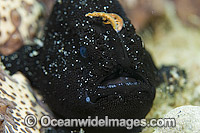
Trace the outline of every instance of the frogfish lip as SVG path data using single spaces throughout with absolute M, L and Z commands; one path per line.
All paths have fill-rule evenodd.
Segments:
M 133 76 L 129 76 L 128 74 L 124 74 L 120 75 L 113 74 L 111 75 L 106 77 L 97 87 L 97 91 L 91 98 L 92 102 L 95 103 L 101 102 L 103 100 L 115 100 L 119 98 L 120 97 L 125 97 L 131 95 L 135 95 L 142 92 L 145 93 L 150 93 L 149 90 L 144 87 L 145 86 L 149 86 L 148 80 L 142 76 L 136 74 Z

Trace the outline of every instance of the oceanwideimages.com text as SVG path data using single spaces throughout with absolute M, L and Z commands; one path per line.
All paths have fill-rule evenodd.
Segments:
M 150 120 L 144 119 L 111 119 L 107 116 L 105 116 L 105 118 L 101 119 L 97 116 L 93 118 L 90 116 L 89 115 L 87 119 L 56 119 L 52 118 L 49 116 L 42 116 L 40 120 L 40 122 L 41 126 L 46 127 L 51 127 L 49 126 L 56 127 L 125 127 L 129 130 L 133 129 L 135 127 L 174 127 L 176 126 L 176 122 L 174 118 L 169 118 L 151 119 Z M 37 122 L 37 118 L 33 115 L 28 115 L 25 119 L 25 124 L 29 127 L 33 127 Z

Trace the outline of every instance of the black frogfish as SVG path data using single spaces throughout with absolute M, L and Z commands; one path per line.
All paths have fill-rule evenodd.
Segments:
M 155 96 L 155 88 L 157 84 L 157 76 L 158 72 L 149 53 L 145 49 L 140 37 L 136 33 L 134 27 L 129 20 L 117 0 L 57 0 L 50 16 L 44 29 L 45 34 L 43 41 L 44 46 L 34 45 L 25 46 L 11 55 L 7 56 L 1 56 L 2 61 L 11 74 L 20 71 L 29 79 L 33 87 L 39 90 L 43 96 L 45 101 L 58 118 L 89 118 L 87 116 L 103 118 L 107 115 L 109 118 L 128 119 L 140 119 L 144 118 L 150 110 Z M 136 128 L 129 130 L 125 128 L 102 128 L 82 128 L 89 132 L 133 132 Z

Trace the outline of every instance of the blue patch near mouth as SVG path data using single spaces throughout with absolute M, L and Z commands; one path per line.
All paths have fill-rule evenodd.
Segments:
M 123 83 L 113 84 L 103 85 L 96 87 L 99 89 L 110 89 L 115 88 L 121 86 L 135 86 L 140 84 L 140 83 L 136 81 L 134 82 L 129 82 Z

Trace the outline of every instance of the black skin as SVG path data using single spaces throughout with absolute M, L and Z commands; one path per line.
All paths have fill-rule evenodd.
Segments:
M 154 64 L 150 55 L 145 49 L 140 38 L 135 32 L 134 28 L 130 21 L 126 16 L 118 1 L 114 0 L 89 0 L 85 1 L 77 0 L 63 0 L 60 2 L 56 2 L 45 28 L 44 46 L 25 46 L 13 54 L 8 56 L 1 56 L 2 61 L 8 70 L 13 74 L 20 70 L 30 81 L 33 87 L 39 90 L 43 96 L 45 101 L 58 118 L 88 118 L 88 116 L 103 118 L 107 116 L 111 118 L 136 119 L 140 119 L 144 118 L 150 110 L 155 96 L 155 87 L 159 84 L 158 75 L 158 71 Z M 116 32 L 111 25 L 105 25 L 101 18 L 93 18 L 85 17 L 85 14 L 95 12 L 100 12 L 115 13 L 122 17 L 124 21 L 124 26 L 120 32 Z M 84 128 L 86 133 L 95 132 L 103 133 L 110 132 L 138 132 L 138 127 L 128 131 L 124 128 Z M 111 84 L 115 86 L 112 88 L 105 87 Z M 127 84 L 129 81 L 131 84 Z M 106 88 L 102 89 L 103 86 Z

